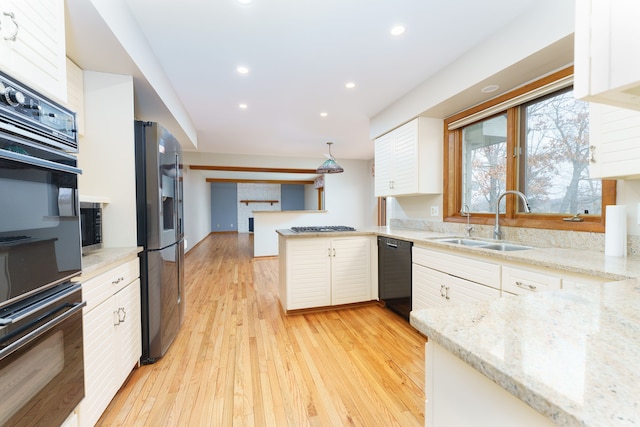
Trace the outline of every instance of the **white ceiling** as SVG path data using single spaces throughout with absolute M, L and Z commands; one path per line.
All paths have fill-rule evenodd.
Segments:
M 327 140 L 334 142 L 332 151 L 337 159 L 373 159 L 373 145 L 369 138 L 369 119 L 452 61 L 526 10 L 536 0 L 383 0 L 255 0 L 249 5 L 243 5 L 234 0 L 125 0 L 187 110 L 197 130 L 199 151 L 242 154 L 325 158 Z M 402 23 L 407 31 L 399 37 L 390 36 L 390 28 Z M 245 65 L 251 70 L 246 76 L 235 72 L 238 65 Z M 348 80 L 356 83 L 355 89 L 344 88 Z M 244 111 L 237 106 L 241 103 L 249 105 Z M 328 117 L 319 116 L 324 110 Z

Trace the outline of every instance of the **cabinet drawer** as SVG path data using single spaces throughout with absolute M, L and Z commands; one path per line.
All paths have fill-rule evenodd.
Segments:
M 417 247 L 413 246 L 412 259 L 414 263 L 458 277 L 498 289 L 500 289 L 500 265 L 466 257 Z
M 556 290 L 561 288 L 561 278 L 549 274 L 545 272 L 535 271 L 504 266 L 502 269 L 502 290 L 513 294 L 520 295 L 532 292 L 540 292 L 550 290 Z
M 81 276 L 83 296 L 87 304 L 84 312 L 88 312 L 140 276 L 139 258 L 135 259 L 117 266 L 86 281 L 83 281 Z

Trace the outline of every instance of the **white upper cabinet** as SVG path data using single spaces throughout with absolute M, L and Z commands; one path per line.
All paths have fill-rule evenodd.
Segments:
M 591 178 L 640 178 L 640 143 L 640 111 L 633 110 L 595 103 L 590 103 L 590 157 L 589 170 Z
M 0 0 L 0 59 L 0 69 L 14 78 L 54 99 L 59 102 L 65 102 L 67 98 L 64 11 L 64 0 Z
M 640 40 L 640 26 L 637 21 L 640 14 L 640 2 L 636 0 L 576 0 L 575 46 L 574 91 L 576 98 L 639 110 L 640 110 Z
M 423 118 L 417 118 L 375 140 L 375 197 L 423 194 L 437 194 L 442 192 L 442 171 L 443 121 L 439 119 Z

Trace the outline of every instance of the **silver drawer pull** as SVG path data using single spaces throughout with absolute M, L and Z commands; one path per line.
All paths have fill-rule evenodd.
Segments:
M 116 285 L 125 280 L 124 277 L 120 277 L 115 280 L 111 282 L 113 283 L 111 284 Z
M 518 281 L 515 282 L 516 286 L 517 286 L 523 289 L 528 290 L 534 291 L 538 288 L 534 285 L 526 284 L 522 282 Z

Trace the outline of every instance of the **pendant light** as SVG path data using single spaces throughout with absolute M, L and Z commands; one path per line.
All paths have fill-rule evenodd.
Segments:
M 329 149 L 328 159 L 321 165 L 316 169 L 316 173 L 324 174 L 329 173 L 329 174 L 336 173 L 340 173 L 344 172 L 344 169 L 338 165 L 335 159 L 331 153 L 331 148 L 332 142 L 327 142 Z

